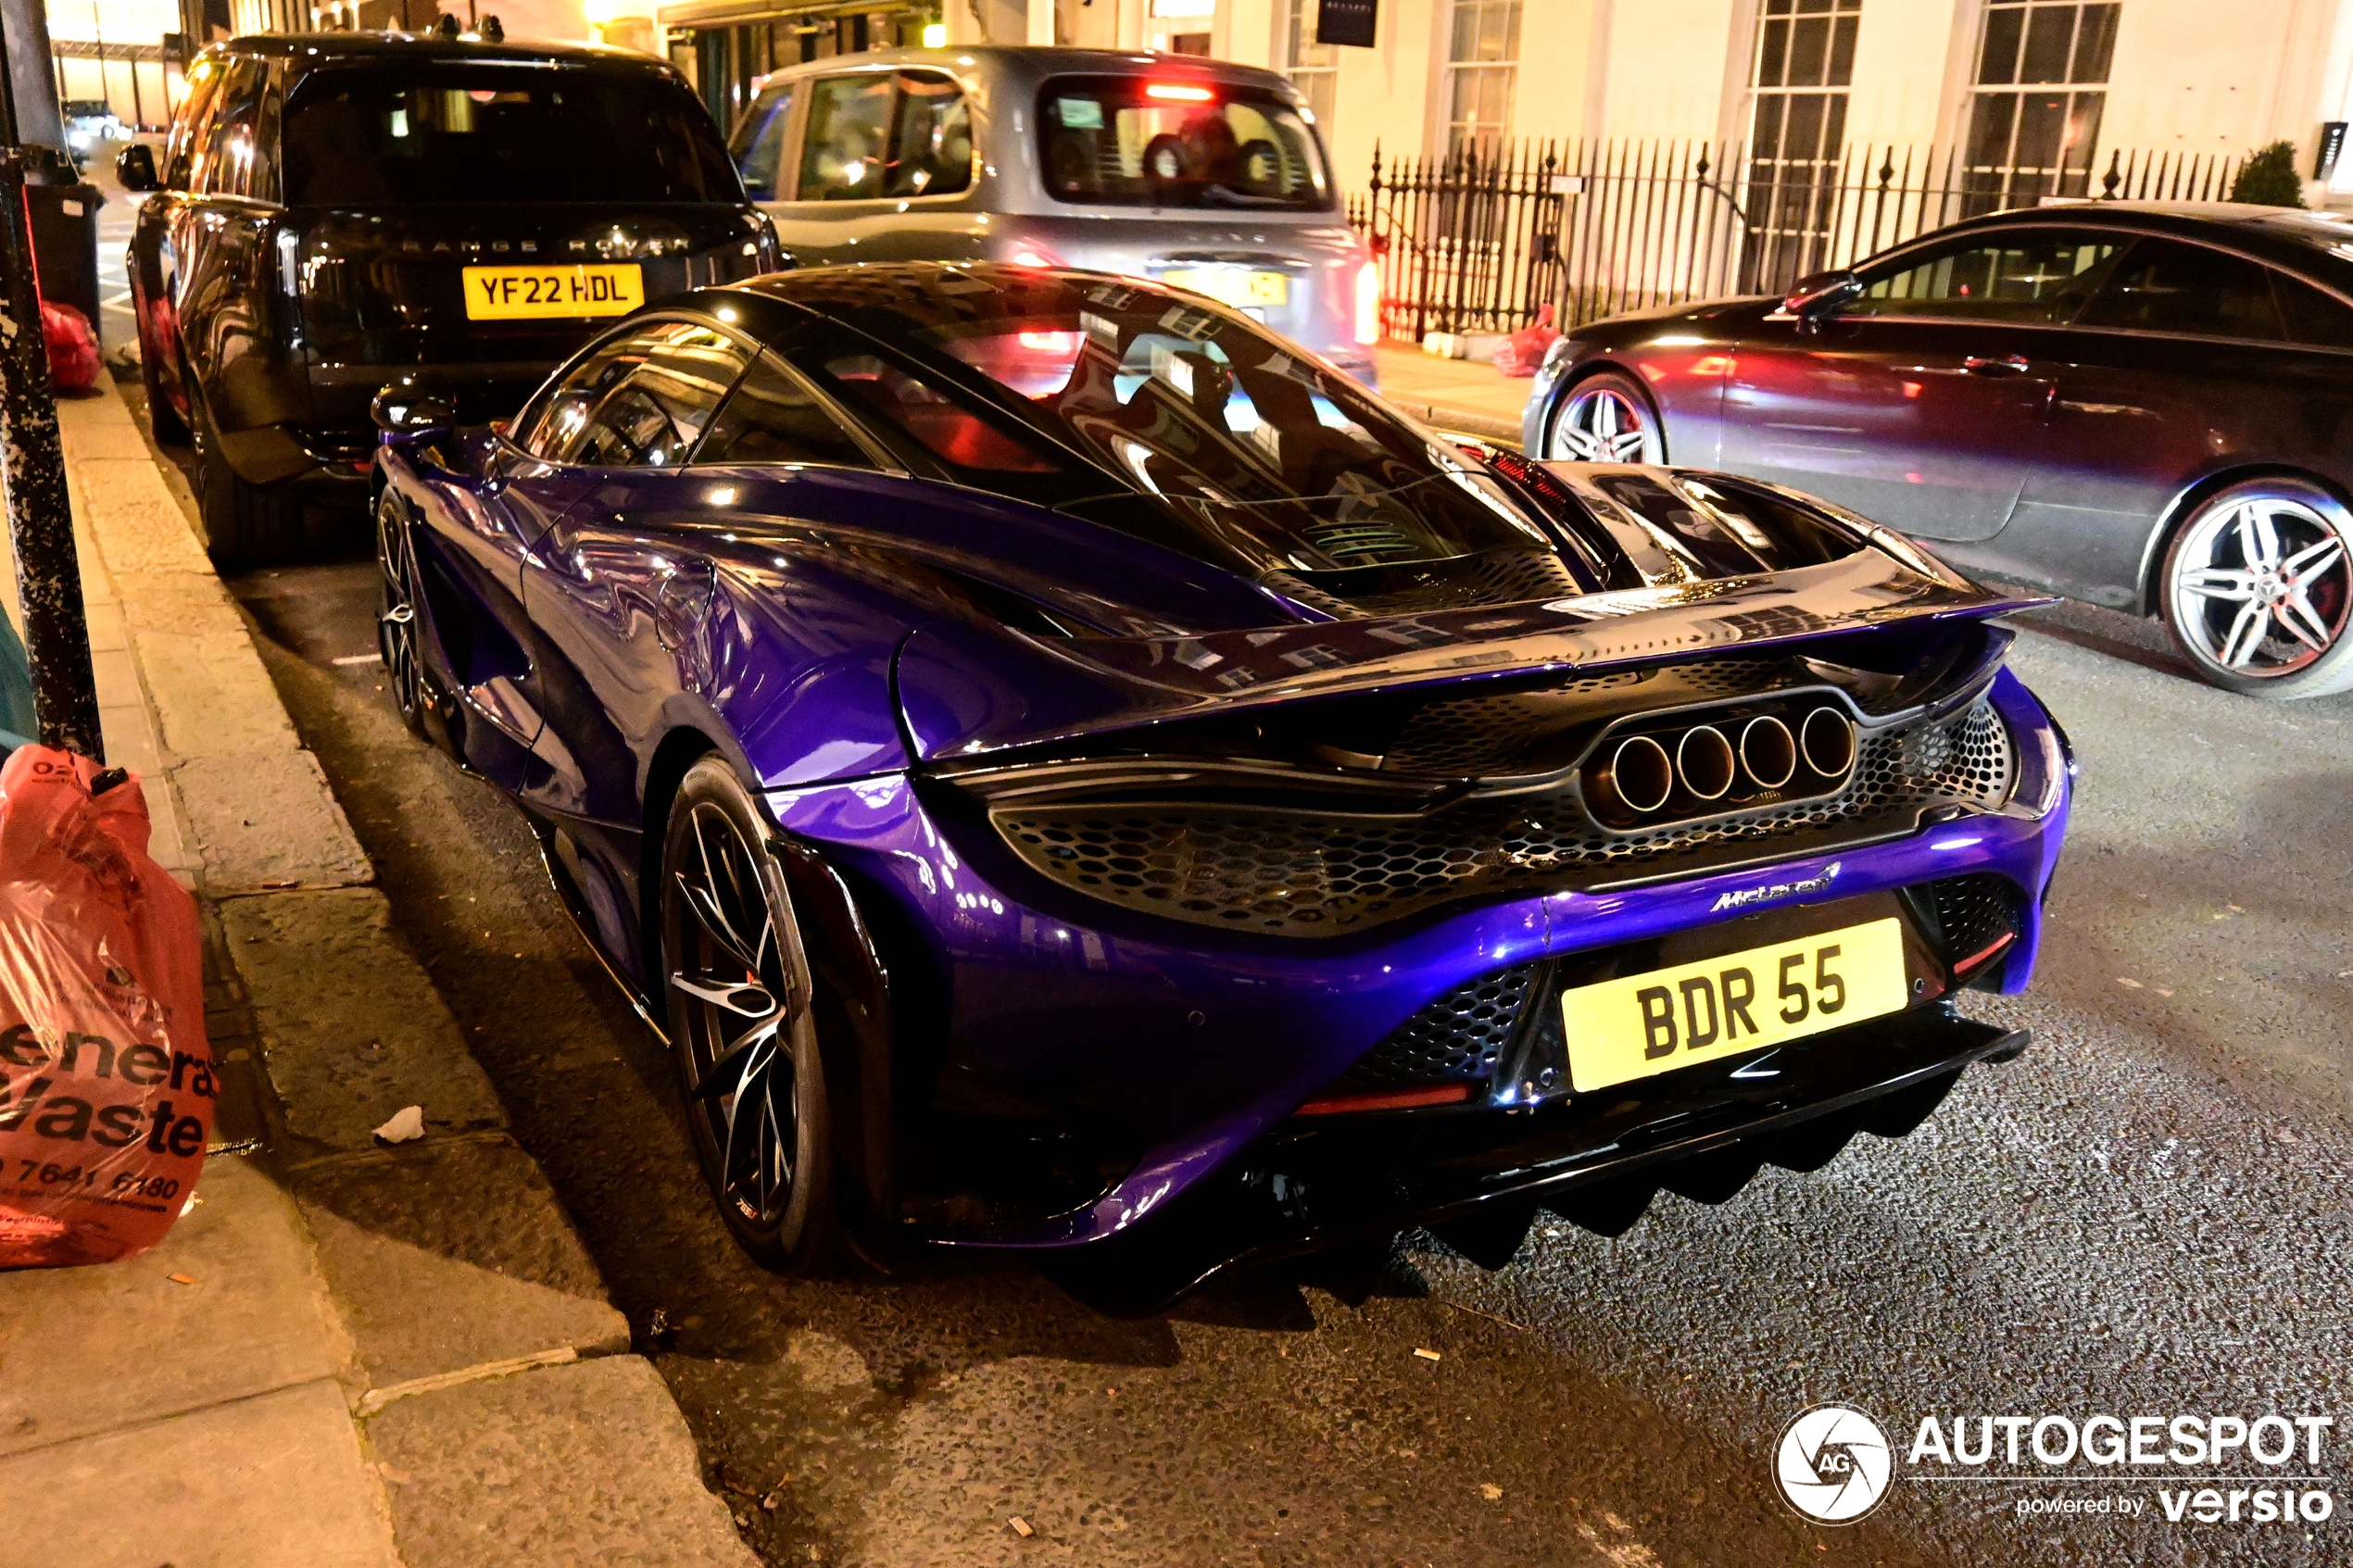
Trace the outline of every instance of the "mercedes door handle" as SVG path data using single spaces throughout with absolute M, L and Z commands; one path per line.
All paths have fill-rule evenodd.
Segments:
M 1964 370 L 1973 374 L 1995 376 L 2024 375 L 2032 370 L 2031 362 L 2023 357 L 2014 355 L 2006 357 L 1968 357 L 1964 361 Z

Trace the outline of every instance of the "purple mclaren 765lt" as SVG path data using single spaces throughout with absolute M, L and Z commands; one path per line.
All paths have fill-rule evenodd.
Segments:
M 976 263 L 814 269 L 698 291 L 620 321 L 569 361 L 504 428 L 461 429 L 433 385 L 396 383 L 378 396 L 377 526 L 388 683 L 410 723 L 519 803 L 583 929 L 669 1042 L 693 1139 L 726 1225 L 763 1262 L 792 1271 L 930 1246 L 1025 1250 L 1090 1300 L 1146 1311 L 1230 1264 L 1340 1247 L 1359 1257 L 1417 1224 L 1489 1267 L 1510 1258 L 1540 1207 L 1615 1236 L 1662 1190 L 1720 1202 L 1768 1163 L 1814 1171 L 1856 1135 L 1909 1132 L 1973 1063 L 2016 1057 L 2026 1035 L 1969 1018 L 1961 993 L 2027 985 L 2071 789 L 2066 740 L 2004 661 L 2016 598 L 1986 592 L 1880 525 L 1768 483 L 1666 467 L 1538 463 L 1428 430 L 1239 308 L 1138 279 Z

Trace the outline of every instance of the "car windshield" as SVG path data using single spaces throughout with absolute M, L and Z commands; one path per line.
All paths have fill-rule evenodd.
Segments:
M 684 87 L 649 70 L 591 69 L 536 61 L 451 63 L 420 61 L 325 69 L 307 76 L 294 92 L 282 132 L 286 201 L 352 207 L 431 203 L 585 202 L 736 203 L 744 199 L 740 182 L 709 117 Z
M 1197 81 L 1169 81 L 1140 76 L 1057 77 L 1040 89 L 1038 117 L 1047 188 L 1060 201 L 1101 205 L 1323 211 L 1332 201 L 1317 139 L 1302 113 L 1271 91 Z
M 794 356 L 921 461 L 975 487 L 1076 510 L 1168 539 L 1205 558 L 1247 560 L 1254 570 L 1327 572 L 1407 566 L 1505 550 L 1554 550 L 1555 542 L 1525 501 L 1452 445 L 1390 410 L 1355 383 L 1242 316 L 1155 289 L 1068 275 L 1004 271 L 990 279 L 941 268 L 927 290 L 900 288 L 887 304 L 835 311 L 905 358 L 837 345 L 796 350 Z

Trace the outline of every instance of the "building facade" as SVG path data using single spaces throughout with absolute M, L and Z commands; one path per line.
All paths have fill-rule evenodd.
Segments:
M 2280 138 L 2296 144 L 2308 176 L 2327 122 L 2353 119 L 2353 0 L 1379 0 L 1376 47 L 1316 44 L 1317 0 L 953 0 L 886 7 L 828 0 L 605 0 L 661 28 L 673 52 L 748 80 L 755 57 L 807 58 L 845 49 L 853 28 L 877 46 L 937 27 L 950 42 L 1033 42 L 1210 54 L 1289 73 L 1325 125 L 1343 184 L 1362 186 L 1378 144 L 1386 155 L 1435 155 L 1474 141 L 1686 138 L 1743 144 L 1762 159 L 1820 160 L 1843 145 L 1957 150 L 1971 164 L 2016 171 L 2022 189 L 2056 172 L 2076 185 L 2111 151 L 2234 156 Z M 2353 157 L 2307 196 L 2353 204 Z M 735 26 L 749 47 L 714 39 Z

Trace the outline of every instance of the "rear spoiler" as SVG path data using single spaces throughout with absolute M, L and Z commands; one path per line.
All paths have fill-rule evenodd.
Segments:
M 1395 693 L 1499 678 L 1603 670 L 1773 646 L 1908 623 L 1982 620 L 2052 602 L 1988 591 L 1946 571 L 1897 539 L 1874 542 L 1832 561 L 1746 577 L 1619 590 L 1544 602 L 1162 638 L 1045 640 L 950 622 L 923 626 L 901 645 L 895 679 L 916 758 L 926 762 L 1093 736 L 1174 721 L 1373 692 Z

